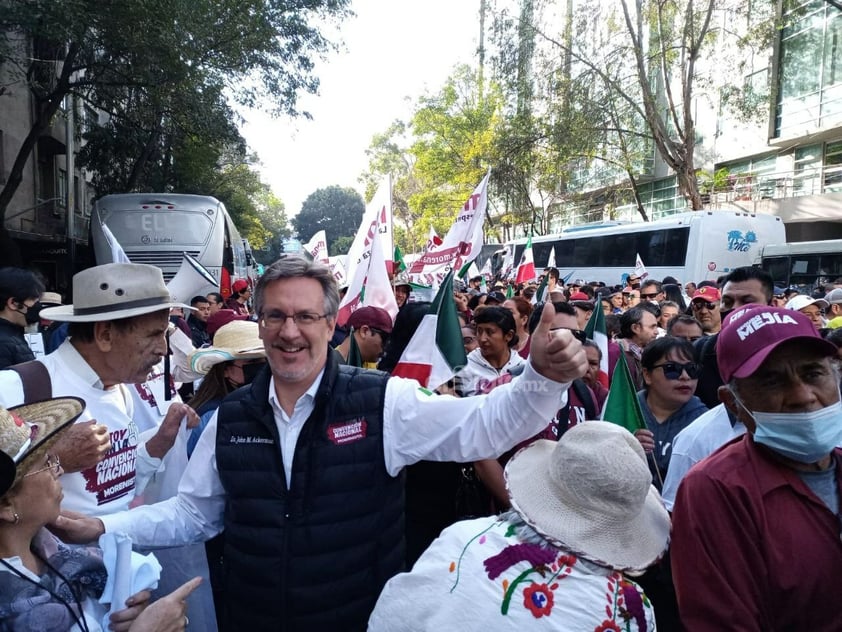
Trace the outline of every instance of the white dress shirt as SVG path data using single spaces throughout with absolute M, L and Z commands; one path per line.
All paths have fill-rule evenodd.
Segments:
M 537 434 L 564 403 L 568 384 L 561 384 L 541 377 L 528 362 L 522 375 L 486 395 L 461 399 L 432 393 L 413 380 L 394 377 L 388 380 L 383 410 L 383 437 L 385 464 L 388 473 L 394 477 L 406 466 L 422 460 L 466 462 L 498 456 L 513 446 Z M 137 546 L 172 546 L 209 539 L 222 530 L 225 493 L 221 483 L 215 457 L 217 418 L 216 413 L 200 437 L 180 484 L 178 495 L 162 502 L 101 518 L 107 530 L 127 533 Z M 314 407 L 314 398 L 322 378 L 321 373 L 308 390 L 296 403 L 291 418 L 285 414 L 275 398 L 274 380 L 270 381 L 269 396 L 279 433 L 281 454 L 288 482 L 291 481 L 295 445 L 302 428 Z

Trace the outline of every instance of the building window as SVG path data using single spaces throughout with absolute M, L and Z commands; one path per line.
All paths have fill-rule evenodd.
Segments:
M 58 205 L 63 208 L 67 208 L 67 195 L 68 191 L 67 186 L 67 173 L 65 169 L 59 169 L 58 174 L 58 189 L 57 193 L 58 201 Z
M 823 0 L 787 0 L 783 6 L 780 54 L 777 82 L 779 87 L 774 136 L 791 138 L 805 135 L 820 129 L 826 129 L 842 122 L 842 11 Z
M 836 142 L 827 144 L 825 149 L 824 170 L 823 183 L 824 181 L 824 192 L 829 193 L 842 193 L 842 140 Z
M 821 144 L 795 148 L 794 158 L 793 196 L 812 195 L 821 193 L 822 149 Z

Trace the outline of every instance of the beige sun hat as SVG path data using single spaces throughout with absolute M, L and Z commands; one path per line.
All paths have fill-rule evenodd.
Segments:
M 518 452 L 508 463 L 505 470 L 506 483 L 513 507 L 532 528 L 557 546 L 597 563 L 618 570 L 640 571 L 648 567 L 664 553 L 669 543 L 670 519 L 657 491 L 651 484 L 651 476 L 642 447 L 631 433 L 616 424 L 600 421 L 586 421 L 568 430 L 559 441 L 539 440 Z
M 196 373 L 207 374 L 215 364 L 240 359 L 250 359 L 265 358 L 266 354 L 262 341 L 259 337 L 259 328 L 256 322 L 244 320 L 234 320 L 222 326 L 215 332 L 212 346 L 199 349 L 190 354 L 189 361 L 191 369 Z
M 125 263 L 110 263 L 86 269 L 73 276 L 73 304 L 42 309 L 40 315 L 45 319 L 63 322 L 95 322 L 133 317 L 175 307 L 194 309 L 188 305 L 173 302 L 166 286 L 160 269 L 152 265 Z
M 86 408 L 84 400 L 74 397 L 61 397 L 42 401 L 11 408 L 7 410 L 0 407 L 0 498 L 25 474 L 28 464 L 41 460 L 60 437 L 62 432 L 71 426 Z

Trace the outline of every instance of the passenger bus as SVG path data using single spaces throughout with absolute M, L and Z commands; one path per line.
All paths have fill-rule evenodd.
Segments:
M 583 279 L 588 282 L 599 281 L 611 286 L 621 283 L 624 275 L 635 271 L 636 254 L 640 256 L 650 279 L 662 280 L 666 276 L 673 276 L 682 283 L 714 279 L 737 267 L 753 265 L 759 260 L 760 250 L 764 245 L 785 240 L 784 224 L 778 216 L 726 211 L 696 211 L 682 213 L 652 222 L 611 222 L 570 227 L 559 234 L 532 237 L 533 254 L 536 270 L 541 270 L 546 266 L 551 250 L 555 247 L 555 262 L 561 278 Z M 514 248 L 514 263 L 519 261 L 527 240 L 523 238 L 508 243 L 507 248 Z
M 106 225 L 132 262 L 151 264 L 160 268 L 167 282 L 179 271 L 185 253 L 190 254 L 216 278 L 221 292 L 227 298 L 231 293 L 231 284 L 237 279 L 247 279 L 249 275 L 244 243 L 225 207 L 219 200 L 209 196 L 156 193 L 114 194 L 102 197 L 94 203 L 91 221 L 91 236 L 97 264 L 112 262 L 112 250 L 101 226 Z
M 824 240 L 774 244 L 765 246 L 762 251 L 760 264 L 772 277 L 776 286 L 784 288 L 792 287 L 797 289 L 802 293 L 810 294 L 814 289 L 820 288 L 842 277 L 842 240 Z

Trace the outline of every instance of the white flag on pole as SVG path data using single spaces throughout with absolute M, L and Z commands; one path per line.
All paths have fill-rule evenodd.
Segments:
M 635 269 L 635 273 L 641 280 L 645 279 L 649 275 L 642 260 L 638 252 L 636 254 Z
M 550 253 L 546 267 L 547 268 L 552 268 L 556 267 L 556 262 L 555 247 L 553 246 Z
M 329 263 L 328 251 L 326 240 L 326 234 L 325 229 L 317 232 L 311 237 L 310 241 L 303 246 L 316 262 L 317 261 L 327 264 Z
M 375 231 L 372 244 L 367 257 L 357 267 L 346 294 L 340 305 L 337 317 L 337 322 L 340 326 L 345 324 L 353 311 L 362 306 L 375 306 L 386 310 L 394 321 L 398 311 L 397 305 L 387 271 L 382 249 L 379 242 L 380 237 L 379 233 Z
M 370 202 L 366 206 L 361 223 L 351 247 L 348 252 L 346 272 L 349 279 L 354 279 L 356 268 L 369 257 L 375 232 L 379 232 L 381 236 L 380 243 L 384 261 L 391 261 L 393 257 L 392 234 L 392 213 L 390 179 L 385 179 L 381 183 Z
M 131 263 L 130 260 L 116 238 L 111 232 L 107 225 L 103 222 L 102 227 L 102 231 L 109 245 L 111 252 L 112 263 Z
M 483 226 L 487 202 L 487 187 L 490 171 L 488 172 L 465 203 L 457 216 L 455 221 L 440 245 L 432 245 L 414 262 L 409 271 L 413 275 L 435 274 L 441 280 L 449 269 L 458 272 L 465 264 L 478 256 L 483 243 Z

